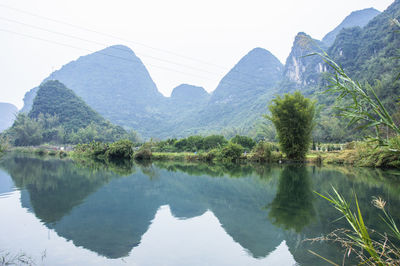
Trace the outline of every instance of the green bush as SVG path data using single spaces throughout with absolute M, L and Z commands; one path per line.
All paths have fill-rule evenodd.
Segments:
M 225 146 L 228 142 L 223 135 L 211 135 L 206 137 L 205 137 L 203 141 L 203 146 L 204 150 L 209 150 L 220 147 Z
M 128 140 L 119 140 L 119 141 L 109 144 L 108 148 L 105 154 L 107 158 L 112 159 L 132 159 L 133 155 L 133 145 L 132 141 Z
M 230 141 L 233 143 L 235 143 L 241 145 L 245 150 L 246 151 L 251 151 L 256 144 L 254 140 L 252 138 L 245 136 L 236 135 L 236 136 L 231 139 Z
M 225 162 L 229 162 L 238 161 L 240 158 L 244 150 L 244 148 L 240 145 L 235 143 L 229 142 L 227 145 L 221 148 L 217 156 L 216 157 L 217 160 Z
M 283 152 L 284 152 L 289 160 L 304 160 L 310 146 L 312 138 L 312 130 L 314 126 L 315 102 L 305 97 L 298 91 L 293 94 L 285 94 L 283 98 L 278 96 L 274 99 L 269 107 L 272 116 L 264 116 L 272 121 L 277 131 L 279 142 Z
M 260 141 L 254 148 L 251 155 L 251 160 L 259 162 L 272 162 L 272 152 L 277 149 L 271 143 Z
M 151 160 L 152 156 L 152 154 L 151 150 L 147 148 L 142 148 L 144 149 L 141 149 L 137 152 L 134 154 L 134 159 L 137 160 Z

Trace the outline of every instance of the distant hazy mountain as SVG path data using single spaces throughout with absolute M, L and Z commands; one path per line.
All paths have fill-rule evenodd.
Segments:
M 42 84 L 37 92 L 30 112 L 29 113 L 29 117 L 34 118 L 38 118 L 40 114 L 56 115 L 58 117 L 60 125 L 68 132 L 76 131 L 87 126 L 92 123 L 93 123 L 102 127 L 112 127 L 107 121 L 91 108 L 71 90 L 69 89 L 63 84 L 55 80 L 51 80 Z M 123 128 L 118 129 L 116 126 L 116 131 L 120 133 L 124 132 Z
M 326 51 L 358 79 L 372 81 L 385 78 L 385 89 L 379 92 L 387 102 L 394 103 L 398 93 L 397 83 L 393 82 L 394 72 L 398 71 L 397 61 L 400 34 L 396 33 L 388 18 L 399 18 L 398 6 L 400 1 L 396 0 L 386 11 L 378 15 L 378 10 L 368 9 L 353 12 L 334 30 L 326 35 L 323 41 L 319 41 L 302 32 L 297 34 L 290 54 L 284 67 L 279 60 L 267 50 L 260 48 L 253 49 L 238 62 L 222 79 L 210 96 L 203 88 L 185 84 L 176 87 L 170 97 L 164 97 L 158 90 L 142 62 L 129 48 L 120 45 L 112 46 L 100 51 L 80 58 L 65 65 L 45 80 L 58 79 L 78 95 L 92 108 L 111 122 L 137 131 L 145 138 L 155 138 L 182 137 L 195 134 L 210 134 L 215 133 L 229 135 L 233 132 L 246 134 L 252 130 L 256 123 L 267 110 L 268 104 L 275 94 L 282 93 L 299 89 L 310 98 L 325 88 L 326 84 L 322 83 L 323 73 L 329 71 L 328 66 L 317 56 L 306 56 L 322 49 Z M 29 112 L 38 87 L 25 94 L 23 111 Z M 326 97 L 320 97 L 321 102 L 327 106 L 331 104 Z M 321 135 L 329 135 L 330 129 Z
M 274 86 L 282 77 L 283 64 L 271 53 L 263 48 L 255 48 L 242 58 L 223 78 L 213 93 L 210 102 L 212 104 L 227 104 L 231 102 L 235 102 L 237 100 L 243 100 L 244 97 L 251 96 L 255 94 L 265 93 L 267 88 Z
M 376 16 L 381 13 L 381 12 L 373 8 L 369 8 L 365 9 L 356 11 L 353 12 L 349 15 L 333 30 L 327 34 L 325 36 L 322 40 L 325 44 L 329 46 L 332 45 L 335 40 L 336 37 L 343 28 L 349 28 L 358 26 L 360 27 L 364 27 L 370 20 Z
M 65 65 L 59 70 L 51 74 L 52 75 L 44 80 L 55 79 L 63 83 L 80 97 L 92 108 L 107 119 L 114 123 L 124 126 L 136 129 L 141 133 L 146 135 L 147 131 L 157 123 L 153 121 L 157 116 L 157 108 L 164 97 L 158 91 L 156 86 L 142 62 L 134 53 L 130 48 L 120 45 L 115 45 L 94 53 L 82 57 Z M 35 88 L 26 94 L 24 99 L 25 105 L 22 111 L 29 112 L 32 104 L 33 99 L 38 89 L 39 88 Z
M 210 97 L 210 96 L 204 88 L 186 84 L 182 84 L 173 89 L 173 90 L 171 94 L 170 100 L 173 104 L 186 105 L 197 105 L 208 101 Z
M 1 132 L 10 127 L 11 125 L 12 127 L 13 122 L 18 111 L 18 108 L 12 104 L 8 103 L 0 103 L 0 132 Z
M 244 130 L 244 132 L 248 132 L 254 124 L 256 120 L 261 118 L 261 114 L 265 113 L 268 100 L 275 91 L 275 85 L 282 79 L 282 74 L 283 66 L 279 60 L 267 50 L 261 48 L 257 48 L 252 50 L 239 61 L 223 78 L 213 93 L 209 102 L 205 108 L 198 113 L 196 117 L 198 132 L 203 132 L 224 133 L 224 130 Z

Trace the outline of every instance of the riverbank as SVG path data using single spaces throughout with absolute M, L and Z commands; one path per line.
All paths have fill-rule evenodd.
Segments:
M 242 153 L 233 160 L 229 159 L 231 163 L 260 163 L 264 164 L 273 163 L 298 163 L 346 165 L 350 166 L 365 167 L 390 168 L 400 168 L 400 152 L 387 146 L 377 147 L 373 144 L 365 142 L 354 142 L 350 145 L 346 145 L 345 149 L 333 151 L 310 151 L 307 155 L 305 161 L 288 161 L 280 151 L 272 151 L 260 150 L 247 153 Z M 129 155 L 130 159 L 152 161 L 168 161 L 191 162 L 219 162 L 225 159 L 217 150 L 212 150 L 208 152 L 153 152 L 149 149 L 142 148 Z M 14 147 L 8 148 L 8 151 L 20 153 L 28 153 L 43 156 L 50 156 L 63 158 L 68 157 L 78 159 L 93 157 L 93 152 L 75 150 L 71 147 L 67 147 L 44 145 L 46 146 Z

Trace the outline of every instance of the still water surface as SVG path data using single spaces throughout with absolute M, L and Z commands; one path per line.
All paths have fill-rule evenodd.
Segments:
M 400 190 L 400 172 L 338 167 L 322 167 L 293 165 L 277 166 L 231 166 L 198 164 L 160 163 L 142 165 L 125 163 L 107 165 L 93 162 L 76 163 L 72 161 L 8 154 L 0 158 L 0 250 L 15 253 L 22 251 L 32 257 L 38 264 L 53 265 L 324 265 L 323 261 L 308 252 L 311 250 L 340 264 L 344 253 L 332 243 L 311 243 L 303 240 L 327 234 L 338 227 L 347 226 L 343 220 L 335 221 L 340 215 L 323 200 L 314 194 L 313 190 L 324 193 L 331 191 L 331 186 L 335 187 L 350 200 L 354 190 L 357 194 L 367 223 L 371 228 L 382 230 L 384 225 L 378 216 L 379 212 L 371 207 L 372 196 L 381 196 L 387 200 L 391 212 L 399 222 Z

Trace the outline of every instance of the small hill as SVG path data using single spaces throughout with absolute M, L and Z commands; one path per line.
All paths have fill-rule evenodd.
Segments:
M 381 13 L 381 12 L 373 8 L 369 8 L 365 9 L 356 11 L 353 12 L 344 19 L 337 27 L 327 34 L 326 34 L 322 40 L 327 46 L 331 46 L 334 42 L 336 37 L 342 29 L 346 28 L 357 27 L 357 26 L 362 28 L 363 27 L 368 24 L 368 22 L 376 16 Z
M 175 104 L 192 105 L 192 104 L 197 105 L 200 103 L 203 103 L 209 100 L 210 96 L 204 88 L 186 84 L 182 84 L 174 88 L 171 94 L 170 100 Z
M 40 86 L 33 103 L 31 111 L 29 113 L 29 117 L 37 119 L 40 114 L 56 115 L 59 119 L 60 124 L 69 132 L 78 130 L 78 129 L 87 127 L 90 123 L 103 124 L 107 121 L 103 118 L 86 104 L 81 98 L 77 97 L 73 91 L 69 89 L 63 84 L 56 80 L 50 80 Z
M 18 108 L 12 104 L 8 103 L 0 103 L 0 132 L 1 132 L 12 126 L 13 122 L 18 111 Z
M 158 91 L 156 86 L 143 63 L 130 48 L 120 45 L 114 45 L 94 53 L 79 58 L 64 65 L 61 69 L 54 72 L 42 82 L 50 80 L 58 80 L 74 91 L 75 94 L 81 98 L 94 110 L 102 116 L 113 123 L 121 126 L 140 129 L 140 133 L 144 135 L 151 135 L 153 128 L 162 123 L 162 113 L 159 109 L 161 103 L 165 100 L 162 94 Z M 33 101 L 39 88 L 37 87 L 26 93 L 24 100 L 24 108 L 21 110 L 26 113 L 30 112 Z

